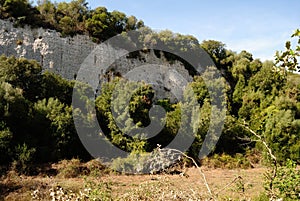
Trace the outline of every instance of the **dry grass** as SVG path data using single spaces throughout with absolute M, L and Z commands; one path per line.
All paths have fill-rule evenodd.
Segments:
M 66 161 L 58 164 L 52 165 L 52 168 L 57 168 L 58 175 L 49 176 L 46 174 L 41 174 L 37 176 L 27 176 L 19 175 L 12 171 L 3 177 L 0 182 L 0 200 L 32 200 L 34 194 L 41 200 L 50 200 L 50 190 L 54 191 L 55 189 L 62 188 L 65 193 L 74 193 L 78 195 L 86 189 L 90 189 L 94 197 L 100 196 L 104 200 L 203 200 L 209 196 L 201 176 L 196 168 L 190 168 L 186 169 L 186 176 L 178 175 L 168 175 L 164 174 L 158 175 L 122 175 L 113 173 L 109 173 L 96 163 L 95 161 L 84 164 L 77 161 L 70 161 L 71 167 L 75 167 L 75 170 L 79 169 L 85 170 L 85 174 L 80 174 L 75 171 L 76 174 L 67 174 L 66 179 L 59 170 L 61 168 L 69 169 Z M 202 168 L 211 189 L 214 193 L 218 193 L 218 200 L 251 200 L 260 195 L 263 190 L 263 175 L 266 170 L 265 168 L 241 169 L 216 169 L 205 167 Z M 227 184 L 229 185 L 224 189 Z

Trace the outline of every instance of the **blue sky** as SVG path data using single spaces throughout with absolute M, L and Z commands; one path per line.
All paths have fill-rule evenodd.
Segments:
M 102 6 L 106 7 L 109 11 L 117 10 L 123 12 L 128 15 L 133 15 L 145 22 L 145 24 L 155 30 L 162 30 L 167 29 L 184 34 L 191 34 L 198 38 L 200 42 L 204 40 L 211 39 L 221 41 L 226 44 L 227 48 L 238 52 L 242 50 L 246 50 L 252 53 L 255 58 L 259 58 L 263 60 L 269 59 L 273 59 L 276 50 L 283 50 L 285 41 L 290 39 L 290 36 L 295 29 L 300 27 L 300 0 L 236 0 L 217 0 L 213 1 L 205 0 L 188 0 L 184 1 L 168 0 L 102 0 L 98 1 L 92 0 L 87 0 L 91 8 Z

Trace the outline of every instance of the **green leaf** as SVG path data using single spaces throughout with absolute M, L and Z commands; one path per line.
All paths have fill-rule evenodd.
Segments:
M 294 35 L 293 33 L 292 37 L 299 36 L 300 36 L 300 30 L 298 28 L 296 31 L 295 29 Z
M 291 46 L 291 42 L 289 41 L 287 41 L 286 44 L 286 48 L 289 50 Z

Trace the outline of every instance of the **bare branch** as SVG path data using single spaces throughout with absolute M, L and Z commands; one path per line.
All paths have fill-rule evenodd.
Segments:
M 182 152 L 178 150 L 174 149 L 169 149 L 176 152 L 178 152 L 184 156 L 185 157 L 191 160 L 198 170 L 200 174 L 201 175 L 204 182 L 204 184 L 206 187 L 211 199 L 216 200 L 217 200 L 213 194 L 210 188 L 205 175 L 203 171 L 202 170 L 202 169 L 196 162 L 193 158 Z
M 235 177 L 231 182 L 230 182 L 221 189 L 215 193 L 217 195 L 223 191 L 237 181 L 238 180 L 243 178 L 240 176 Z
M 275 178 L 276 178 L 277 174 L 277 164 L 278 164 L 276 156 L 274 155 L 272 151 L 269 147 L 265 140 L 259 135 L 254 131 L 250 128 L 244 124 L 245 125 L 240 124 L 243 126 L 248 130 L 255 136 L 259 139 L 259 140 L 264 146 L 267 150 L 270 157 L 272 158 L 274 167 L 273 168 L 273 173 L 271 177 L 270 178 L 270 182 L 269 187 L 272 195 L 270 196 L 274 197 L 273 183 Z

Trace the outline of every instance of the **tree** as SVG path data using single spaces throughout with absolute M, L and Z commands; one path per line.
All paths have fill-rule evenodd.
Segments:
M 5 124 L 3 121 L 1 122 L 0 123 L 0 152 L 2 153 L 1 156 L 0 161 L 0 165 L 2 165 L 6 164 L 11 161 L 11 159 L 13 152 L 12 145 L 12 141 L 13 135 L 10 130 Z
M 153 89 L 149 86 L 145 84 L 141 85 L 134 83 L 128 82 L 122 79 L 116 79 L 110 83 L 104 84 L 102 88 L 102 95 L 97 98 L 96 102 L 97 114 L 102 130 L 111 142 L 120 148 L 127 151 L 135 151 L 136 146 L 143 149 L 138 151 L 144 151 L 146 147 L 145 141 L 139 139 L 144 137 L 144 133 L 138 132 L 138 128 L 147 126 L 153 119 L 149 120 L 149 110 L 152 104 L 151 100 L 153 96 Z M 130 103 L 124 106 L 126 98 Z M 143 146 L 138 146 L 139 144 L 143 144 Z
M 72 114 L 72 110 L 71 106 L 68 106 L 58 100 L 59 99 L 52 98 L 41 100 L 34 104 L 33 111 L 33 116 L 32 123 L 39 126 L 35 129 L 41 129 L 35 134 L 39 134 L 35 137 L 37 138 L 35 146 L 40 150 L 44 150 L 44 154 L 43 152 L 39 155 L 40 159 L 48 153 L 51 157 L 46 160 L 57 160 L 66 158 L 79 157 L 79 156 L 84 159 L 86 152 L 81 144 L 75 128 L 73 119 Z M 76 147 L 76 150 L 73 148 Z
M 26 100 L 23 96 L 23 92 L 22 89 L 18 88 L 14 88 L 11 84 L 4 82 L 0 82 L 0 102 L 1 100 L 0 109 L 0 117 L 1 121 L 5 121 L 9 127 L 13 129 L 13 130 L 17 130 L 19 128 L 18 125 L 21 121 L 25 122 L 27 118 L 28 112 L 29 111 L 28 104 Z
M 24 92 L 24 97 L 30 100 L 36 100 L 40 94 L 40 89 L 42 74 L 42 69 L 40 65 L 35 61 L 22 58 L 18 59 L 14 57 L 9 57 L 1 56 L 0 59 L 0 81 L 10 83 L 13 87 L 22 89 Z
M 211 57 L 215 63 L 217 67 L 221 67 L 221 61 L 226 58 L 226 53 L 225 44 L 221 42 L 213 40 L 204 40 L 200 45 Z
M 29 15 L 31 6 L 28 0 L 5 0 L 1 2 L 2 9 L 1 7 L 2 12 L 8 13 L 6 14 L 9 15 L 4 17 L 15 17 L 13 18 L 25 17 Z
M 287 41 L 285 46 L 286 48 L 286 50 L 282 52 L 276 52 L 276 63 L 278 66 L 291 71 L 295 71 L 300 69 L 298 58 L 300 55 L 300 31 L 298 28 L 291 37 L 296 39 L 298 38 L 297 44 L 295 48 L 296 49 L 292 49 L 292 45 L 290 41 Z
M 55 5 L 49 0 L 39 0 L 37 8 L 40 13 L 40 14 L 42 18 L 45 22 L 48 25 L 45 25 L 50 27 L 48 28 L 54 28 L 52 29 L 58 28 L 58 26 L 56 18 L 56 9 L 57 9 Z
M 245 91 L 246 86 L 246 82 L 244 77 L 243 75 L 239 75 L 238 81 L 234 89 L 233 96 L 232 98 L 234 103 L 238 105 L 235 106 L 241 106 L 243 99 L 244 94 L 246 90 Z
M 134 16 L 130 16 L 127 18 L 126 27 L 126 31 L 135 30 L 141 27 L 142 27 L 143 22 L 142 21 L 138 21 L 136 17 Z
M 296 160 L 299 164 L 300 153 L 299 155 L 300 143 L 300 139 L 299 135 L 300 129 L 300 123 L 299 119 L 295 119 L 293 110 L 280 110 L 273 107 L 273 109 L 269 108 L 267 109 L 267 113 L 268 117 L 266 119 L 264 137 L 275 155 L 278 161 L 279 162 L 284 163 L 287 159 Z
M 62 2 L 57 5 L 56 13 L 57 19 L 59 25 L 59 29 L 61 29 L 63 35 L 74 35 L 78 33 L 84 33 L 85 29 L 85 20 L 88 10 L 87 5 L 89 4 L 84 0 L 72 0 L 70 3 Z
M 114 11 L 110 13 L 110 26 L 108 26 L 112 28 L 112 30 L 109 30 L 115 33 L 115 35 L 118 34 L 122 33 L 125 29 L 126 28 L 127 18 L 125 14 L 121 12 L 117 11 Z
M 108 37 L 105 36 L 104 32 L 109 26 L 109 14 L 106 8 L 102 7 L 98 7 L 93 11 L 91 12 L 91 16 L 86 22 L 86 28 L 90 35 L 100 41 L 107 39 Z
M 248 59 L 243 57 L 240 59 L 236 60 L 234 64 L 233 65 L 232 70 L 232 74 L 234 78 L 239 79 L 240 74 L 241 75 L 248 79 L 251 77 L 250 69 L 250 65 L 251 61 Z
M 61 77 L 61 76 L 51 72 L 47 71 L 43 73 L 41 80 L 41 84 L 40 89 L 41 87 L 40 95 L 40 99 L 47 98 L 47 99 L 52 97 L 58 99 L 63 103 L 68 104 L 66 105 L 71 105 L 72 99 L 72 94 L 74 86 L 74 81 L 67 80 Z

